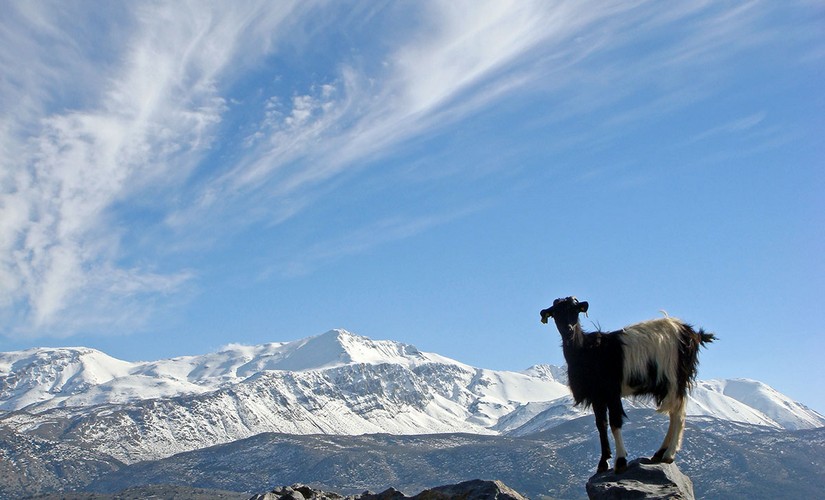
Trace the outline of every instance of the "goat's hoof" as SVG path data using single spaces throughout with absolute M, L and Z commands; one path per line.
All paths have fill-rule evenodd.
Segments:
M 659 450 L 651 457 L 651 461 L 654 463 L 658 463 L 662 462 L 666 449 L 665 450 L 664 448 Z
M 597 473 L 603 473 L 609 470 L 608 461 L 605 459 L 603 459 L 599 461 L 597 468 Z
M 665 457 L 663 458 L 662 458 L 661 462 L 667 464 L 672 464 L 674 461 L 674 457 Z
M 616 474 L 620 474 L 625 473 L 628 467 L 627 464 L 627 460 L 626 457 L 620 457 L 618 459 L 617 457 L 615 464 L 614 471 Z

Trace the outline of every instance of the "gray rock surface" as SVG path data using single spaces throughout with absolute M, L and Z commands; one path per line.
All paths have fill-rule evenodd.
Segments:
M 278 487 L 267 493 L 253 496 L 249 500 L 385 500 L 445 500 L 459 498 L 466 500 L 526 500 L 526 498 L 500 481 L 471 480 L 457 484 L 441 486 L 425 490 L 412 497 L 407 496 L 394 488 L 390 488 L 380 493 L 365 492 L 358 495 L 343 496 L 335 493 L 313 489 L 305 485 L 299 484 L 283 487 Z
M 693 486 L 691 479 L 682 473 L 675 464 L 654 463 L 644 457 L 629 462 L 627 471 L 621 474 L 615 474 L 612 470 L 592 476 L 586 485 L 587 494 L 591 500 L 635 499 L 657 499 L 694 500 Z
M 416 500 L 442 500 L 459 498 L 470 500 L 485 500 L 489 499 L 508 500 L 526 500 L 526 498 L 500 481 L 471 480 L 454 485 L 443 486 L 424 491 L 412 498 Z

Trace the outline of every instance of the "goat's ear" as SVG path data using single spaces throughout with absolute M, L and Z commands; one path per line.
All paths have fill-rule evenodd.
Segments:
M 548 319 L 548 317 L 552 317 L 553 316 L 552 311 L 553 307 L 551 306 L 550 308 L 542 310 L 540 313 L 541 317 L 541 322 L 545 324 L 547 323 Z
M 588 302 L 587 301 L 583 301 L 578 303 L 580 311 L 581 312 L 587 314 L 587 313 L 589 306 Z

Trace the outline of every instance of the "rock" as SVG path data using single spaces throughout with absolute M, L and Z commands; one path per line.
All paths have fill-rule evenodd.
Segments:
M 314 500 L 339 500 L 345 498 L 338 494 L 314 489 L 306 485 L 300 484 L 295 484 L 291 486 L 280 486 L 265 494 L 258 494 L 250 497 L 250 500 L 305 500 L 309 499 Z
M 508 487 L 500 481 L 471 480 L 454 485 L 441 486 L 432 489 L 426 490 L 413 497 L 414 500 L 443 500 L 459 498 L 470 500 L 527 500 L 522 495 Z
M 280 498 L 280 495 L 278 495 L 273 492 L 266 492 L 268 493 L 254 495 L 248 500 L 275 500 Z
M 654 463 L 645 457 L 629 462 L 627 471 L 621 474 L 615 474 L 612 470 L 592 476 L 587 483 L 586 488 L 588 496 L 592 500 L 635 499 L 657 499 L 694 500 L 693 486 L 691 479 L 682 473 L 675 464 Z
M 408 497 L 394 488 L 390 488 L 378 494 L 367 492 L 357 495 L 345 497 L 336 493 L 327 492 L 313 489 L 307 486 L 298 484 L 287 487 L 278 487 L 267 493 L 253 496 L 250 500 L 298 500 L 302 498 L 306 500 L 436 500 L 445 500 L 459 498 L 463 500 L 526 500 L 526 498 L 500 481 L 472 480 L 453 485 L 441 486 L 426 490 L 412 497 Z
M 390 488 L 378 494 L 374 494 L 367 492 L 355 498 L 359 500 L 402 500 L 410 498 L 394 488 Z

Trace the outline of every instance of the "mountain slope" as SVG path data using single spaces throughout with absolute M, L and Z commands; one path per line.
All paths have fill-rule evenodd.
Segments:
M 101 478 L 89 488 L 94 491 L 117 491 L 125 486 L 152 484 L 176 484 L 242 491 L 265 491 L 278 484 L 311 483 L 327 490 L 354 493 L 366 490 L 381 491 L 390 486 L 411 493 L 427 487 L 477 478 L 497 478 L 532 498 L 582 498 L 586 479 L 593 474 L 598 456 L 598 437 L 590 417 L 579 417 L 546 432 L 521 437 L 456 434 L 407 436 L 376 435 L 356 436 L 290 435 L 266 433 L 242 441 L 178 455 L 158 461 L 135 464 Z M 767 430 L 763 427 L 732 423 L 716 419 L 709 427 L 725 427 L 721 435 L 689 420 L 684 448 L 678 459 L 679 468 L 692 478 L 697 498 L 753 499 L 786 498 L 817 498 L 825 486 L 825 477 L 820 473 L 824 465 L 825 428 L 802 431 Z M 667 419 L 648 410 L 631 410 L 625 439 L 633 457 L 654 451 L 663 434 Z
M 142 401 L 123 406 L 106 405 L 80 411 L 57 409 L 38 415 L 12 415 L 4 421 L 23 432 L 28 432 L 44 438 L 86 445 L 127 462 L 163 457 L 178 452 L 230 441 L 273 430 L 297 434 L 359 434 L 372 433 L 413 434 L 437 432 L 465 432 L 488 434 L 494 432 L 474 422 L 494 421 L 486 412 L 512 408 L 515 404 L 506 402 L 490 403 L 489 399 L 474 392 L 485 379 L 484 374 L 449 365 L 425 366 L 411 370 L 400 366 L 387 364 L 367 368 L 362 364 L 309 372 L 263 372 L 234 386 L 202 395 Z
M 54 399 L 61 399 L 80 394 L 86 394 L 115 380 L 121 380 L 129 375 L 134 364 L 110 357 L 99 351 L 87 348 L 52 349 L 48 348 L 38 348 L 27 350 L 0 354 L 0 410 L 15 410 L 44 403 Z
M 0 426 L 0 498 L 16 498 L 55 491 L 79 489 L 96 479 L 121 468 L 125 465 L 109 456 L 71 445 L 20 434 Z
M 714 380 L 702 381 L 697 384 L 701 389 L 705 389 L 709 392 L 723 395 L 745 404 L 766 416 L 783 428 L 791 430 L 807 429 L 824 426 L 823 416 L 811 409 L 793 400 L 761 382 L 747 379 L 733 379 L 731 380 Z M 701 391 L 694 391 L 697 396 L 706 392 Z M 698 403 L 698 396 L 693 398 Z
M 428 487 L 477 478 L 498 478 L 533 498 L 575 499 L 584 496 L 584 483 L 593 472 L 598 456 L 598 438 L 590 416 L 576 418 L 545 432 L 521 437 L 466 434 L 398 436 L 383 434 L 355 436 L 260 434 L 246 439 L 128 466 L 75 447 L 54 444 L 0 432 L 0 498 L 14 498 L 60 490 L 109 492 L 161 484 L 259 493 L 277 485 L 301 482 L 340 492 L 382 491 L 391 486 L 409 493 Z M 692 478 L 697 498 L 754 499 L 791 498 L 818 498 L 825 489 L 825 477 L 820 473 L 825 465 L 825 428 L 800 431 L 774 430 L 709 418 L 688 420 L 684 447 L 678 458 L 678 467 Z M 631 457 L 644 456 L 653 451 L 664 433 L 667 419 L 649 410 L 630 410 L 625 435 Z

